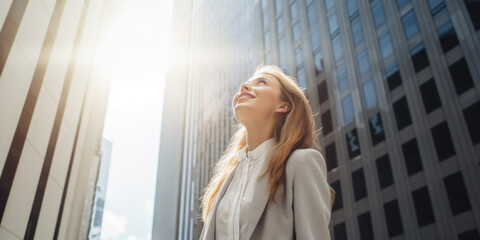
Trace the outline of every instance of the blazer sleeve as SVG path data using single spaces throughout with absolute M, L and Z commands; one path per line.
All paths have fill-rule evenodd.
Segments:
M 324 240 L 329 240 L 331 239 L 328 227 L 331 215 L 330 190 L 327 180 L 326 167 L 325 161 L 321 153 L 313 149 L 308 149 L 305 154 L 297 155 L 299 159 L 296 159 L 296 163 L 294 168 L 293 189 L 293 201 L 294 223 L 296 239 L 301 240 L 313 239 Z

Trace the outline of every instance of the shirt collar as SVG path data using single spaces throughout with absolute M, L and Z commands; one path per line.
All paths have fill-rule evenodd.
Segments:
M 262 143 L 256 148 L 252 151 L 248 151 L 248 155 L 250 159 L 255 160 L 265 156 L 268 152 L 268 151 L 275 143 L 275 141 L 273 137 L 269 139 L 268 139 Z M 246 146 L 247 148 L 246 144 L 242 149 L 237 152 L 238 157 L 239 161 L 242 161 L 247 159 L 247 153 Z

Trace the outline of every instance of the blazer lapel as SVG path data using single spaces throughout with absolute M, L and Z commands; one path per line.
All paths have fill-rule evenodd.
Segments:
M 263 213 L 268 202 L 269 194 L 268 173 L 258 179 L 255 185 L 253 198 L 252 203 L 252 210 L 249 216 L 249 220 L 250 227 L 245 234 L 245 237 L 242 236 L 242 239 L 250 239 L 251 236 L 259 220 Z M 268 161 L 264 161 L 262 169 L 265 169 L 267 162 Z
M 237 164 L 232 171 L 232 172 L 227 178 L 221 188 L 215 200 L 212 204 L 212 206 L 208 217 L 207 218 L 204 228 L 200 237 L 200 239 L 205 240 L 212 240 L 214 239 L 216 215 L 216 211 L 218 207 L 219 202 L 223 197 L 236 172 L 238 165 L 239 164 Z

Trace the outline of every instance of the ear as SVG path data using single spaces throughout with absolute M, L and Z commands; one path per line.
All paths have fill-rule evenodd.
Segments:
M 281 112 L 285 113 L 289 111 L 290 109 L 290 104 L 287 102 L 282 102 L 281 104 L 277 106 L 276 112 Z

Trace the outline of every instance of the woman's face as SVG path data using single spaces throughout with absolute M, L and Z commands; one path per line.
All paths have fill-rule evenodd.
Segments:
M 257 74 L 241 85 L 238 93 L 234 95 L 233 102 L 233 106 L 236 119 L 243 124 L 251 120 L 255 121 L 267 119 L 273 117 L 276 112 L 285 112 L 287 103 L 281 100 L 280 95 L 281 93 L 280 88 L 280 84 L 277 79 L 269 75 L 263 74 Z

